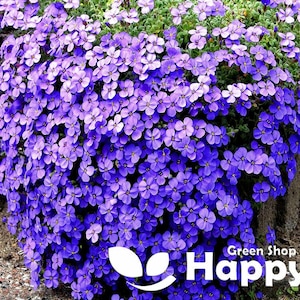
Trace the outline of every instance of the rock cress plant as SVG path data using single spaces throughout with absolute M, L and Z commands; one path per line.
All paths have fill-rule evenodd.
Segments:
M 9 214 L 7 225 L 12 234 L 17 234 L 25 259 L 25 264 L 31 271 L 32 284 L 37 287 L 42 279 L 48 288 L 56 288 L 60 282 L 71 286 L 73 299 L 91 299 L 98 294 L 107 299 L 229 299 L 238 291 L 239 281 L 205 280 L 201 271 L 197 272 L 195 281 L 184 281 L 186 269 L 184 252 L 197 252 L 196 260 L 203 261 L 205 252 L 214 252 L 217 261 L 224 259 L 244 261 L 254 259 L 263 264 L 263 257 L 239 257 L 228 254 L 227 247 L 256 248 L 252 225 L 254 204 L 284 195 L 296 171 L 295 155 L 299 152 L 300 130 L 299 107 L 299 38 L 300 0 L 251 1 L 253 10 L 238 1 L 238 7 L 230 1 L 179 1 L 166 4 L 154 0 L 111 1 L 97 22 L 86 15 L 71 17 L 66 10 L 80 6 L 79 0 L 67 0 L 63 3 L 53 3 L 40 12 L 38 0 L 0 0 L 0 25 L 4 32 L 16 31 L 2 42 L 0 50 L 0 192 L 7 197 Z M 133 249 L 144 264 L 151 255 L 160 252 L 169 252 L 170 264 L 163 276 L 146 276 L 136 282 L 156 282 L 174 273 L 177 279 L 173 285 L 157 294 L 139 292 L 125 285 L 125 281 L 108 263 L 108 247 L 120 246 Z M 269 228 L 266 241 L 273 244 L 275 237 L 274 230 Z M 256 25 L 255 17 L 263 22 Z

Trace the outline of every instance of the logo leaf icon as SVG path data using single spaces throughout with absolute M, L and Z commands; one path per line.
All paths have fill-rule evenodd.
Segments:
M 108 254 L 110 262 L 113 268 L 121 275 L 132 278 L 136 277 L 140 277 L 143 276 L 143 271 L 142 264 L 139 258 L 134 252 L 129 249 L 122 247 L 117 246 L 119 247 L 112 247 L 108 249 Z
M 159 252 L 161 253 L 157 253 L 151 256 L 147 263 L 146 268 L 146 272 L 148 276 L 156 276 L 160 275 L 165 272 L 169 265 L 169 256 L 167 252 Z

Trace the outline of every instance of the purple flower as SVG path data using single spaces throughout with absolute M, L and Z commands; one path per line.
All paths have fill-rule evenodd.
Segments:
M 268 243 L 274 245 L 274 243 L 276 239 L 276 236 L 274 228 L 273 230 L 269 225 L 268 227 L 268 231 L 266 235 L 266 239 Z
M 189 100 L 193 103 L 201 97 L 202 97 L 205 91 L 204 89 L 203 91 L 203 86 L 205 89 L 206 85 L 202 85 L 199 83 L 192 83 L 190 86 L 191 95 Z M 207 90 L 206 92 L 208 92 L 208 89 Z M 208 88 L 208 86 L 206 87 Z
M 80 299 L 81 297 L 81 295 L 80 284 L 78 284 L 75 282 L 74 281 L 71 285 L 72 290 L 71 294 L 73 295 L 71 296 L 75 298 L 73 299 Z
M 121 18 L 120 9 L 118 7 L 114 7 L 110 10 L 106 10 L 104 14 L 105 19 L 109 21 L 107 22 L 111 25 L 113 25 L 119 22 Z
M 225 160 L 222 160 L 220 163 L 221 166 L 223 170 L 227 171 L 228 170 L 230 166 L 237 166 L 238 164 L 235 159 L 232 152 L 230 151 L 226 151 L 225 150 L 224 155 Z
M 90 181 L 90 177 L 94 174 L 95 169 L 94 167 L 89 165 L 88 163 L 83 161 L 82 163 L 81 161 L 80 167 L 78 171 L 79 175 L 82 178 L 83 182 L 88 182 Z
M 146 94 L 139 103 L 139 108 L 141 111 L 145 111 L 146 115 L 151 116 L 149 115 L 153 115 L 156 107 L 157 107 L 157 103 L 153 97 L 151 95 L 147 94 Z
M 138 23 L 139 20 L 138 13 L 136 10 L 137 9 L 131 8 L 129 12 L 125 11 L 122 11 L 122 15 L 121 15 L 124 21 L 130 24 L 134 23 Z
M 221 135 L 221 131 L 219 127 L 211 124 L 208 124 L 205 129 L 207 133 L 206 139 L 209 144 L 212 145 L 217 145 L 219 144 L 221 140 L 220 135 Z
M 239 218 L 241 222 L 246 222 L 247 220 L 251 220 L 253 215 L 253 209 L 252 211 L 251 205 L 249 201 L 244 200 L 238 208 L 238 210 Z
M 52 257 L 52 265 L 53 269 L 56 269 L 61 266 L 63 262 L 63 258 L 61 253 L 60 252 L 58 253 L 54 253 Z
M 24 93 L 26 88 L 26 86 L 24 82 L 22 81 L 22 77 L 20 76 L 16 76 L 18 77 L 12 78 L 11 84 L 13 89 L 12 92 L 12 96 L 17 97 L 21 94 L 19 93 Z
M 211 211 L 210 211 L 206 208 L 202 208 L 199 213 L 200 219 L 198 219 L 196 223 L 197 225 L 200 229 L 208 232 L 212 230 L 213 226 L 213 225 L 216 220 L 215 214 Z
M 280 9 L 276 14 L 279 20 L 285 22 L 289 24 L 294 23 L 295 20 L 293 16 L 294 16 L 294 12 L 291 7 L 287 7 L 284 11 L 284 9 Z
M 39 263 L 41 259 L 41 255 L 40 254 L 36 252 L 31 251 L 29 252 L 28 252 L 25 258 L 25 266 L 27 266 L 32 271 L 36 271 L 39 267 L 40 263 Z
M 54 288 L 58 287 L 59 282 L 58 281 L 58 272 L 55 270 L 46 270 L 44 274 L 45 283 L 46 287 L 50 288 Z
M 119 77 L 120 74 L 119 73 L 117 70 L 118 69 L 116 65 L 115 64 L 111 64 L 108 66 L 104 66 L 101 73 L 102 73 L 103 78 L 102 76 L 104 82 L 106 83 L 110 83 L 112 81 L 117 81 Z
M 233 212 L 235 207 L 235 203 L 234 199 L 230 196 L 226 196 L 220 200 L 216 203 L 216 207 L 217 209 L 219 214 L 224 217 L 231 215 Z
M 245 170 L 248 174 L 255 173 L 253 174 L 258 174 L 262 171 L 263 157 L 260 153 L 259 151 L 249 151 L 246 156 L 245 165 Z
M 127 80 L 120 82 L 120 86 L 121 92 L 120 90 L 119 95 L 123 98 L 129 97 L 133 95 L 134 92 L 133 83 L 131 80 Z
M 255 239 L 252 228 L 251 229 L 248 223 L 244 223 L 246 224 L 241 224 L 240 228 L 241 234 L 240 233 L 241 239 L 241 240 L 247 243 L 252 244 L 254 243 Z
M 103 88 L 101 92 L 102 97 L 105 99 L 113 99 L 115 97 L 116 93 L 116 89 L 118 85 L 118 83 L 116 82 L 111 82 L 113 83 L 104 84 Z
M 211 6 L 208 4 L 213 4 L 211 3 L 200 2 L 195 6 L 193 8 L 194 13 L 198 16 L 198 20 L 201 21 L 205 20 L 211 13 Z
M 164 37 L 167 41 L 171 41 L 176 39 L 177 31 L 176 27 L 171 27 L 168 29 L 164 30 Z
M 180 120 L 176 122 L 175 126 L 175 130 L 178 131 L 178 137 L 181 139 L 185 137 L 186 136 L 191 136 L 193 133 L 194 132 L 193 123 L 192 119 L 188 118 L 185 118 L 182 123 Z
M 220 236 L 225 239 L 226 238 L 232 233 L 231 229 L 230 228 L 229 223 L 226 219 L 221 221 L 217 219 L 215 223 L 214 230 L 213 229 L 213 234 L 215 237 L 219 237 Z
M 180 190 L 178 190 L 178 180 L 176 178 L 172 178 L 165 187 L 165 190 L 168 196 L 169 194 L 170 198 L 176 202 L 180 200 L 181 197 Z
M 248 28 L 247 29 L 245 36 L 245 39 L 250 42 L 259 42 L 260 38 L 260 37 L 263 33 L 261 26 L 252 26 Z
M 270 195 L 269 194 L 271 188 L 269 184 L 267 182 L 264 182 L 260 183 L 256 183 L 253 188 L 254 193 L 253 194 L 253 199 L 257 202 L 263 202 L 267 201 Z
M 145 180 L 143 180 L 141 181 L 138 186 L 139 191 L 142 197 L 146 199 L 149 199 L 151 195 L 157 195 L 158 193 L 158 186 L 155 182 L 153 178 L 149 178 Z
M 2 68 L 0 68 L 0 90 L 3 92 L 5 92 L 9 87 L 8 81 L 10 80 L 10 74 L 7 72 L 3 72 Z
M 253 69 L 251 61 L 249 57 L 243 56 L 237 58 L 237 62 L 240 67 L 241 71 L 244 73 L 251 73 L 251 72 Z
M 256 66 L 253 70 L 252 76 L 254 80 L 260 81 L 263 77 L 267 75 L 268 71 L 268 70 L 263 61 L 257 60 L 256 62 Z
M 154 128 L 152 132 L 150 129 L 147 129 L 145 133 L 146 144 L 150 149 L 152 148 L 155 150 L 159 149 L 162 143 L 160 137 L 161 139 L 161 133 L 159 129 L 155 128 Z
M 112 294 L 111 300 L 125 300 L 122 298 L 120 298 L 120 296 L 116 294 L 114 294 L 113 296 Z
M 205 291 L 205 293 L 203 299 L 208 300 L 219 299 L 220 297 L 220 291 L 214 286 L 212 285 L 208 287 Z
M 198 213 L 199 215 L 200 207 L 195 200 L 191 199 L 190 199 L 186 202 L 186 206 L 184 206 L 181 210 L 181 214 L 184 216 L 186 216 L 187 221 L 191 223 L 196 221 L 198 217 L 197 218 Z
M 22 21 L 24 18 L 24 14 L 20 11 L 15 10 L 11 10 L 11 11 L 7 13 L 7 15 L 5 19 L 7 25 L 10 26 L 14 27 L 16 29 L 22 26 Z
M 203 198 L 206 202 L 213 201 L 217 198 L 217 195 L 215 187 L 215 183 L 212 181 L 208 182 L 204 182 L 201 188 L 200 187 L 200 191 L 203 195 Z

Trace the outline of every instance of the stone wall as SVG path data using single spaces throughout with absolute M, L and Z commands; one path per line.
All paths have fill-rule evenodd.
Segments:
M 258 238 L 265 235 L 267 231 L 267 226 L 270 225 L 271 227 L 283 232 L 286 237 L 290 237 L 293 232 L 296 228 L 299 221 L 300 205 L 300 156 L 297 156 L 297 166 L 298 166 L 296 175 L 289 187 L 287 193 L 284 197 L 275 200 L 271 198 L 267 202 L 262 204 L 262 205 L 257 216 L 257 233 L 256 235 Z
M 295 177 L 289 188 L 286 196 L 284 200 L 285 200 L 284 206 L 285 210 L 283 229 L 290 235 L 292 232 L 296 227 L 299 221 L 300 196 L 300 156 L 297 156 L 297 172 Z

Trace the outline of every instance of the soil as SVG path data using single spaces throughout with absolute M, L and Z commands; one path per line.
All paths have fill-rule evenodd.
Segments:
M 18 245 L 16 237 L 10 234 L 7 229 L 5 224 L 2 221 L 7 214 L 5 201 L 0 196 L 0 299 L 3 300 L 72 300 L 71 291 L 65 287 L 60 287 L 54 290 L 49 289 L 42 285 L 35 291 L 30 284 L 30 271 L 24 266 L 24 262 L 22 252 Z

